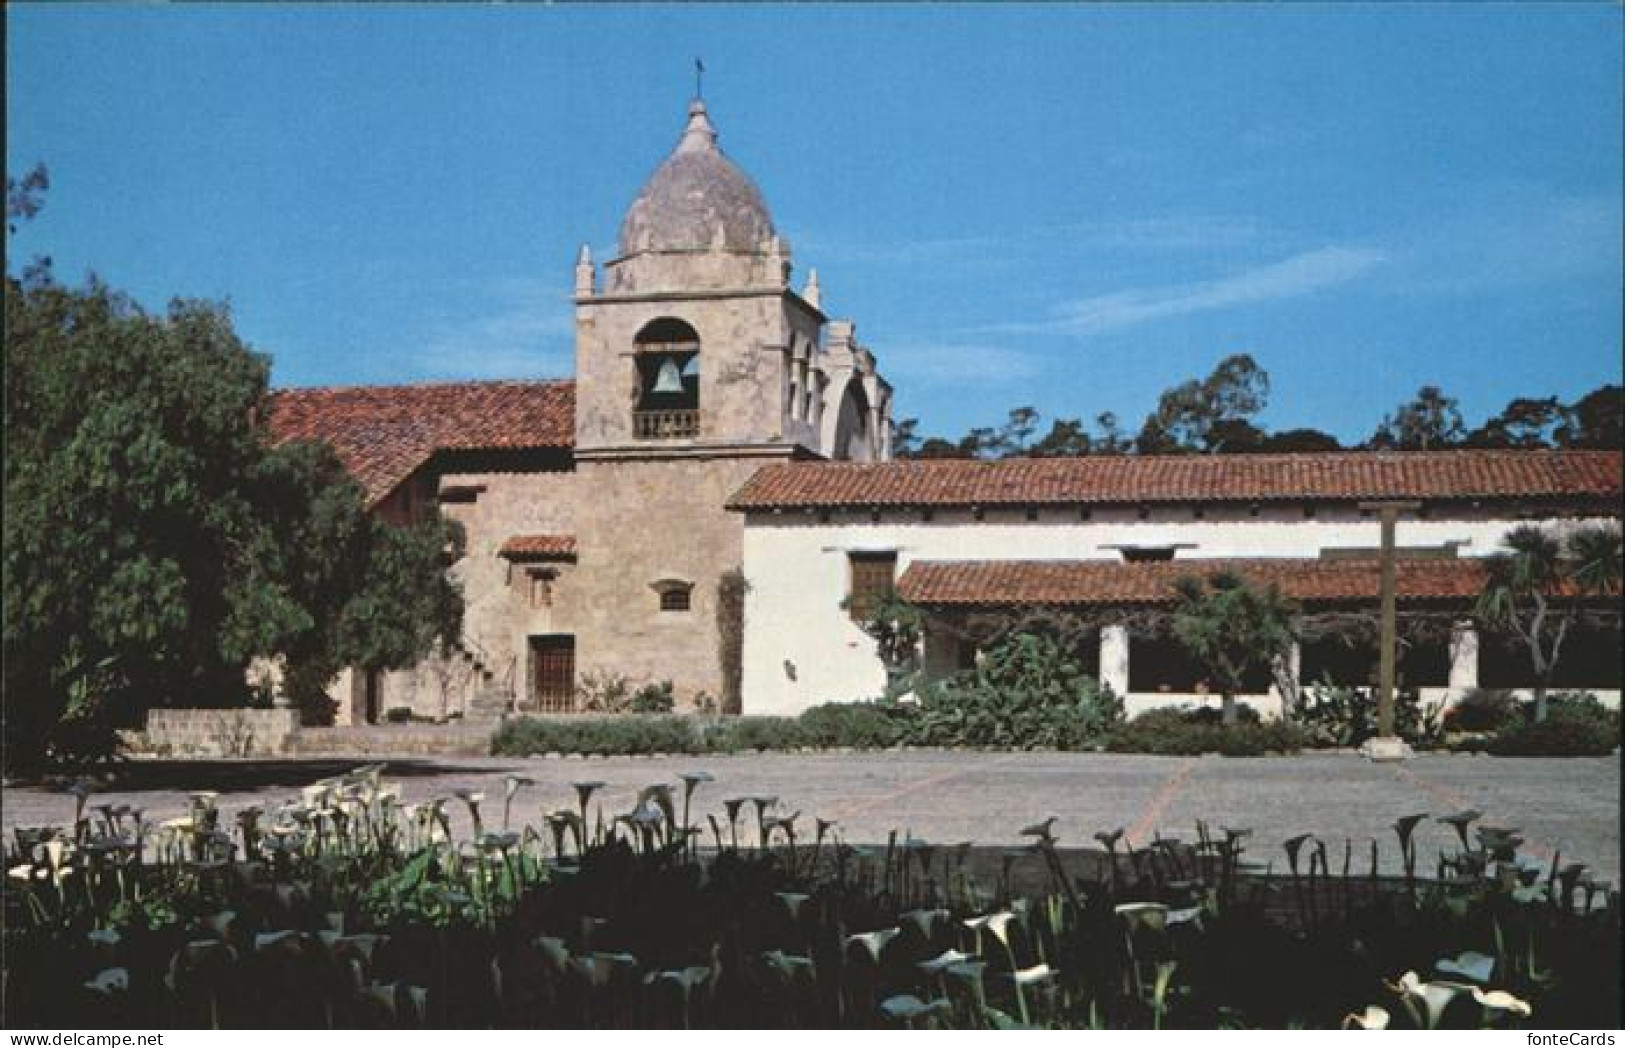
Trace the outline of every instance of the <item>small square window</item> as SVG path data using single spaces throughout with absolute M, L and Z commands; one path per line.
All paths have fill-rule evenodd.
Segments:
M 660 611 L 665 612 L 685 612 L 690 610 L 691 604 L 691 590 L 686 587 L 674 587 L 663 590 L 660 594 Z

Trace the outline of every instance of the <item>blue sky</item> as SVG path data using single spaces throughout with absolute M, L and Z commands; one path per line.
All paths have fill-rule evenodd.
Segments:
M 1030 403 L 1048 418 L 1116 411 L 1134 429 L 1164 389 L 1237 352 L 1251 353 L 1273 376 L 1270 427 L 1317 426 L 1354 441 L 1423 383 L 1441 384 L 1475 422 L 1519 395 L 1574 397 L 1621 376 L 1622 12 L 1614 5 L 1567 6 L 587 7 L 8 6 L 8 173 L 45 160 L 53 177 L 45 211 L 9 244 L 12 257 L 49 253 L 67 280 L 92 272 L 155 308 L 175 294 L 229 299 L 242 337 L 272 356 L 279 386 L 569 374 L 571 262 L 582 241 L 607 258 L 624 208 L 678 136 L 698 54 L 722 147 L 757 180 L 794 252 L 798 282 L 817 267 L 828 313 L 853 319 L 898 389 L 899 413 L 953 436 Z

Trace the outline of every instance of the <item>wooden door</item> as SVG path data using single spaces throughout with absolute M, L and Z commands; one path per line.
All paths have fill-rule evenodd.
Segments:
M 573 712 L 575 707 L 574 658 L 574 638 L 569 636 L 530 637 L 532 672 L 532 698 L 537 710 L 543 712 Z

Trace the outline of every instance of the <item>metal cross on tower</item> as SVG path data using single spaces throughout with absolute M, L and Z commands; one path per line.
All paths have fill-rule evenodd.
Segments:
M 701 59 L 697 56 L 694 62 L 695 69 L 696 85 L 695 98 L 703 100 L 703 76 L 705 72 L 705 68 Z

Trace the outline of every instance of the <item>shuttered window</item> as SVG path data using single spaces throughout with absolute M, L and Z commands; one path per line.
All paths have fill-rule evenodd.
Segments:
M 879 598 L 893 589 L 897 557 L 896 552 L 864 553 L 849 553 L 850 581 L 848 608 L 852 618 L 857 621 L 867 621 L 872 615 Z

